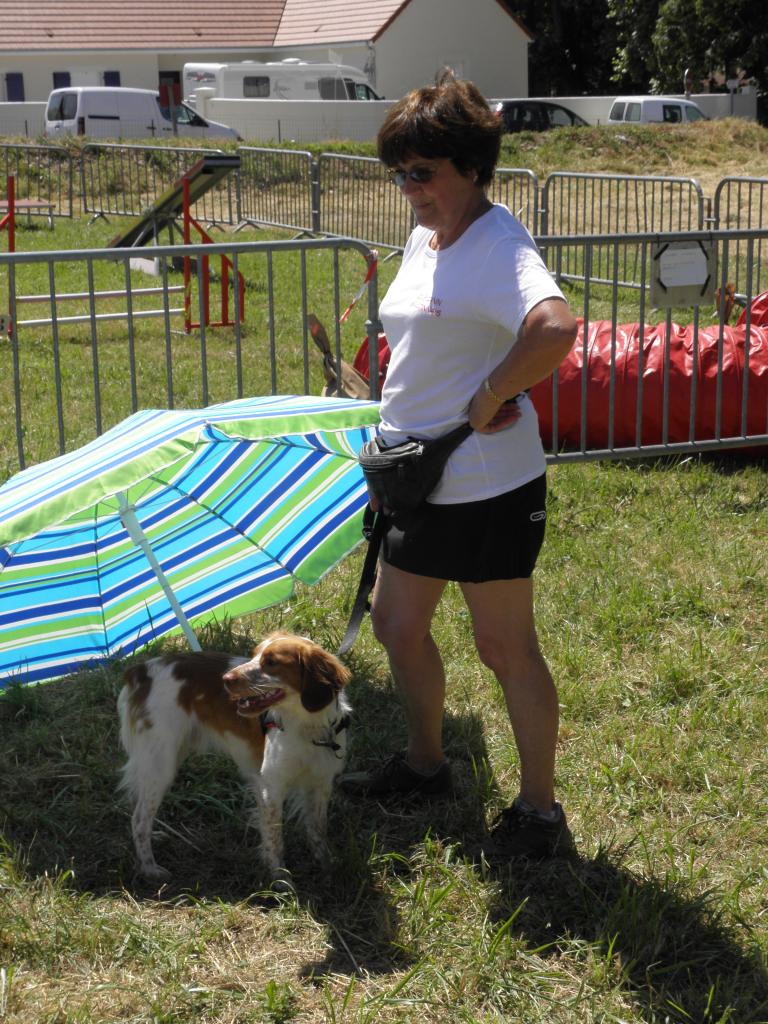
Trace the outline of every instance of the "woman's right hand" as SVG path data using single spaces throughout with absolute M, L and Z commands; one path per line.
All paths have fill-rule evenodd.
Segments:
M 516 422 L 521 417 L 521 412 L 516 400 L 512 399 L 504 402 L 500 405 L 491 398 L 482 386 L 473 398 L 469 408 L 469 423 L 477 433 L 495 433 L 507 428 Z

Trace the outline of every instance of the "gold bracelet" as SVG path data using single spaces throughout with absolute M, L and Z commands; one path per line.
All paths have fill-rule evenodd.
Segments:
M 486 377 L 484 384 L 484 389 L 487 395 L 500 405 L 504 403 L 505 400 L 498 396 L 491 385 L 489 377 Z

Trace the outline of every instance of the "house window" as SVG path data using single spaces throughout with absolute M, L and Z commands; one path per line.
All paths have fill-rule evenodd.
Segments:
M 53 88 L 55 89 L 71 87 L 71 74 L 67 71 L 53 71 Z
M 268 76 L 245 76 L 243 80 L 243 96 L 246 98 L 265 98 L 270 96 L 270 80 Z
M 25 98 L 23 76 L 21 72 L 9 72 L 5 74 L 6 97 L 7 102 L 24 102 Z
M 119 71 L 112 70 L 103 72 L 103 82 L 104 86 L 115 87 L 119 87 L 121 84 L 121 77 Z

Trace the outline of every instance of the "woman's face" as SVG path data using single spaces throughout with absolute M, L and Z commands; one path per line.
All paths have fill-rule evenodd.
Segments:
M 449 233 L 466 217 L 467 212 L 474 209 L 485 193 L 472 181 L 473 175 L 465 176 L 459 173 L 449 158 L 427 158 L 415 156 L 405 160 L 390 172 L 406 172 L 405 182 L 399 188 L 413 210 L 419 225 L 434 230 L 438 236 Z M 407 176 L 408 171 L 425 172 L 429 179 L 418 182 Z

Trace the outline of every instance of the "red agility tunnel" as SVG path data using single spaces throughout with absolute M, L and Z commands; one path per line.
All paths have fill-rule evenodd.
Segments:
M 746 310 L 742 311 L 736 327 L 724 326 L 720 358 L 720 326 L 700 328 L 696 347 L 693 328 L 671 323 L 667 354 L 666 325 L 645 325 L 640 359 L 640 324 L 617 324 L 614 331 L 610 320 L 589 323 L 586 353 L 586 406 L 584 451 L 679 443 L 768 433 L 768 291 L 754 298 L 749 311 L 750 327 L 745 389 Z M 581 449 L 584 348 L 583 323 L 580 319 L 577 340 L 558 371 L 557 402 L 557 432 L 553 434 L 553 378 L 541 382 L 529 391 L 538 413 L 543 443 L 548 450 Z M 385 335 L 378 335 L 379 386 L 383 385 L 390 355 Z M 354 366 L 367 381 L 370 372 L 367 338 L 356 354 Z M 664 407 L 666 379 L 668 412 L 665 436 Z M 639 438 L 637 430 L 638 405 L 641 409 Z M 615 375 L 611 384 L 611 363 L 615 363 Z M 613 385 L 613 414 L 611 418 L 611 390 Z
M 640 357 L 640 324 L 589 323 L 586 352 L 585 450 L 642 446 L 730 437 L 768 433 L 768 326 L 755 325 L 755 316 L 750 331 L 747 368 L 747 400 L 744 404 L 746 326 L 724 327 L 720 359 L 720 327 L 699 328 L 697 347 L 692 327 L 672 323 L 667 343 L 666 325 L 645 326 Z M 553 388 L 551 378 L 535 386 L 530 393 L 538 412 L 543 442 L 548 449 L 580 449 L 582 445 L 582 396 L 585 355 L 582 321 L 574 347 L 559 368 L 557 394 L 557 432 L 553 436 Z M 667 381 L 668 420 L 664 431 L 665 374 Z M 616 366 L 613 382 L 613 414 L 611 418 L 611 362 Z M 638 405 L 641 409 L 639 438 L 637 431 Z M 746 406 L 746 425 L 742 419 Z M 720 411 L 718 430 L 718 395 Z

